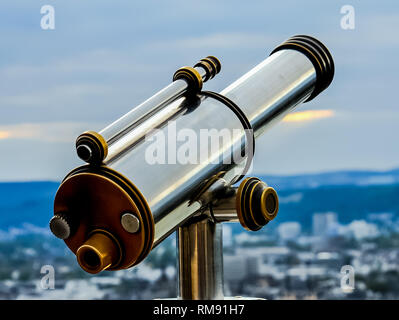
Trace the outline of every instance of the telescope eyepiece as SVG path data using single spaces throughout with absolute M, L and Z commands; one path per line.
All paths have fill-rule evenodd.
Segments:
M 90 162 L 91 159 L 93 154 L 91 149 L 88 145 L 84 144 L 80 144 L 82 145 L 77 146 L 76 150 L 79 157 L 79 158 L 83 160 L 83 161 Z
M 82 269 L 89 273 L 96 274 L 104 270 L 108 269 L 117 263 L 120 259 L 121 254 L 116 241 L 112 235 L 102 230 L 100 231 L 94 231 L 85 243 L 78 248 L 76 255 L 78 262 Z
M 76 143 L 76 151 L 78 155 L 83 161 L 88 162 L 92 164 L 101 164 L 106 157 L 108 153 L 108 145 L 104 138 L 98 133 L 93 131 L 86 131 L 77 138 Z
M 277 192 L 272 188 L 258 178 L 252 177 L 250 178 L 246 178 L 240 185 L 237 191 L 236 200 L 236 208 L 238 217 L 242 226 L 248 230 L 252 231 L 256 231 L 260 229 L 277 216 L 279 204 Z

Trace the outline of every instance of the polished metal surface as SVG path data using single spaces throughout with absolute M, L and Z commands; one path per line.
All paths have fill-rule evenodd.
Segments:
M 239 105 L 246 115 L 250 122 L 254 130 L 256 137 L 268 129 L 296 106 L 308 98 L 313 91 L 316 80 L 316 72 L 310 60 L 303 54 L 294 50 L 282 50 L 272 55 L 240 78 L 225 89 L 221 93 L 229 98 Z
M 178 297 L 184 300 L 223 299 L 223 263 L 222 240 L 222 225 L 216 224 L 210 220 L 208 216 L 205 215 L 201 217 L 196 217 L 197 220 L 188 222 L 190 223 L 178 228 L 177 235 L 177 244 L 179 288 Z
M 121 136 L 131 129 L 132 127 L 136 126 L 152 114 L 155 113 L 166 104 L 175 98 L 182 95 L 187 88 L 187 82 L 183 80 L 176 80 L 136 107 L 134 108 L 123 116 L 115 121 L 99 132 L 107 142 L 110 145 L 116 141 Z
M 212 176 L 219 174 L 222 170 L 226 172 L 224 178 L 228 183 L 232 181 L 234 177 L 241 174 L 242 168 L 235 163 L 222 165 L 222 157 L 225 156 L 226 150 L 230 153 L 241 151 L 245 145 L 245 136 L 241 123 L 234 113 L 221 103 L 213 100 L 205 99 L 197 110 L 185 113 L 188 107 L 182 107 L 183 111 L 175 121 L 167 123 L 164 127 L 160 128 L 160 133 L 165 139 L 165 163 L 149 163 L 146 154 L 154 142 L 147 139 L 143 140 L 133 148 L 114 161 L 106 164 L 112 168 L 120 172 L 132 181 L 143 194 L 149 204 L 155 223 L 155 245 L 171 232 L 176 227 L 198 210 L 202 204 L 190 201 L 193 195 L 197 193 L 201 185 Z M 182 146 L 183 142 L 177 142 L 174 133 L 182 132 L 188 128 L 194 131 L 200 137 L 200 130 L 215 130 L 220 131 L 227 128 L 232 132 L 231 144 L 223 146 L 216 150 L 200 143 L 196 146 L 198 150 L 197 154 L 207 154 L 206 158 L 198 159 L 197 163 L 180 164 L 175 158 L 177 150 Z M 170 107 L 175 107 L 177 101 Z M 247 158 L 243 158 L 244 165 Z
M 143 123 L 150 117 L 161 110 L 164 106 L 182 96 L 188 88 L 188 83 L 184 80 L 177 79 L 173 82 L 133 109 L 120 118 L 115 121 L 99 132 L 104 138 L 110 146 L 128 132 Z M 206 77 L 206 71 L 201 67 L 195 68 L 203 79 Z
M 184 98 L 180 98 L 173 102 L 161 108 L 150 117 L 144 117 L 138 120 L 135 125 L 126 133 L 120 136 L 108 149 L 108 155 L 104 161 L 108 166 L 121 157 L 138 143 L 140 142 L 156 128 L 164 126 L 168 121 L 174 119 L 172 118 L 180 113 L 178 112 L 183 112 L 183 104 Z M 183 80 L 175 80 L 178 81 L 185 81 Z
M 153 115 L 154 121 L 147 119 L 146 132 L 154 123 L 163 124 L 158 126 L 159 132 L 165 139 L 165 163 L 150 163 L 146 157 L 148 151 L 154 143 L 156 136 L 152 136 L 153 141 L 147 136 L 128 148 L 121 146 L 121 154 L 105 162 L 108 166 L 120 172 L 136 185 L 148 202 L 155 221 L 155 246 L 200 208 L 202 204 L 191 199 L 199 191 L 199 187 L 211 177 L 223 172 L 222 178 L 226 181 L 227 185 L 232 183 L 237 176 L 241 175 L 246 160 L 245 156 L 240 163 L 223 164 L 226 152 L 230 154 L 239 152 L 245 148 L 245 136 L 242 125 L 236 115 L 222 103 L 211 98 L 202 98 L 199 106 L 183 97 L 163 107 L 161 111 Z M 315 70 L 309 59 L 301 53 L 293 50 L 282 50 L 269 57 L 242 77 L 221 92 L 242 108 L 258 136 L 311 94 L 316 80 Z M 175 156 L 183 142 L 177 139 L 176 135 L 188 128 L 195 132 L 197 137 L 201 137 L 201 130 L 219 130 L 227 129 L 233 134 L 230 142 L 222 145 L 216 150 L 202 143 L 195 144 L 199 155 L 205 148 L 209 151 L 207 157 L 194 163 L 177 163 Z M 171 114 L 174 121 L 168 122 Z
M 213 217 L 215 221 L 219 223 L 226 222 L 239 222 L 239 219 L 237 214 L 236 205 L 236 193 L 235 193 L 230 196 L 230 197 L 222 199 L 217 202 L 217 204 L 211 206 L 208 210 L 209 210 L 209 214 Z

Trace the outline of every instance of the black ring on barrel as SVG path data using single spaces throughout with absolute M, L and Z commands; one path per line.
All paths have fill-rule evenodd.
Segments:
M 201 95 L 215 99 L 227 106 L 231 110 L 232 110 L 239 119 L 245 131 L 247 142 L 252 141 L 252 146 L 253 146 L 251 154 L 249 154 L 247 159 L 246 164 L 242 173 L 233 183 L 234 183 L 240 180 L 245 176 L 249 169 L 254 155 L 255 149 L 255 139 L 252 127 L 248 119 L 245 114 L 238 105 L 228 98 L 218 93 L 210 91 L 201 91 Z
M 203 82 L 205 82 L 213 78 L 214 74 L 214 66 L 208 61 L 204 59 L 201 59 L 198 63 L 193 66 L 196 67 L 200 67 L 204 69 L 206 73 L 205 77 L 203 80 Z
M 214 56 L 206 56 L 208 57 L 204 59 L 208 59 L 212 61 L 216 67 L 216 70 L 215 75 L 219 73 L 221 70 L 221 63 L 218 58 L 217 58 Z
M 305 102 L 311 101 L 315 97 L 327 88 L 331 83 L 333 79 L 335 70 L 333 58 L 327 47 L 318 40 L 312 37 L 304 35 L 297 35 L 290 38 L 286 41 L 275 48 L 270 55 L 281 50 L 290 49 L 298 51 L 306 55 L 312 63 L 316 71 L 316 82 L 314 90 Z

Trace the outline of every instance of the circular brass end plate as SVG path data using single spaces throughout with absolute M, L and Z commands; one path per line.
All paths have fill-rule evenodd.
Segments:
M 261 209 L 262 213 L 266 220 L 270 221 L 274 219 L 276 216 L 278 212 L 279 206 L 278 196 L 276 190 L 270 187 L 267 187 L 267 188 L 263 190 L 261 197 Z
M 112 265 L 107 267 L 108 270 L 117 270 L 127 268 L 141 261 L 151 251 L 154 234 L 154 222 L 148 207 L 142 195 L 137 197 L 138 189 L 135 193 L 124 184 L 112 176 L 112 170 L 103 166 L 93 168 L 85 166 L 76 169 L 70 173 L 61 185 L 55 197 L 54 210 L 55 214 L 61 212 L 71 215 L 77 223 L 76 231 L 64 243 L 76 254 L 78 249 L 87 242 L 94 230 L 99 230 L 109 235 L 120 249 L 121 253 L 113 260 Z M 128 233 L 121 224 L 121 216 L 127 212 L 132 213 L 140 220 L 140 229 L 135 233 Z

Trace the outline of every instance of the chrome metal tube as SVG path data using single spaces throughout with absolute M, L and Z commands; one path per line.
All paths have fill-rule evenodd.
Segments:
M 293 110 L 295 106 L 304 101 L 309 97 L 314 89 L 316 81 L 316 71 L 309 59 L 303 53 L 292 50 L 283 50 L 275 53 L 244 75 L 221 92 L 221 93 L 235 102 L 243 110 L 251 124 L 256 137 L 270 128 L 273 124 L 277 122 L 289 112 Z
M 213 223 L 207 216 L 201 216 L 198 221 L 192 221 L 187 225 L 178 228 L 177 235 L 178 276 L 179 280 L 178 295 L 179 299 L 188 300 L 202 300 L 223 299 L 223 266 L 222 225 Z
M 230 197 L 219 200 L 216 205 L 212 205 L 209 209 L 209 213 L 213 218 L 216 222 L 220 223 L 225 222 L 239 222 L 239 219 L 237 214 L 236 201 L 236 196 L 235 194 Z
M 220 61 L 215 56 L 209 56 L 199 61 L 194 67 L 183 67 L 177 70 L 173 76 L 173 82 L 169 85 L 117 120 L 115 121 L 98 133 L 94 131 L 86 131 L 79 136 L 76 141 L 76 152 L 81 159 L 89 163 L 98 165 L 104 161 L 110 148 L 110 158 L 114 158 L 120 153 L 131 146 L 144 135 L 147 133 L 148 125 L 145 125 L 146 121 L 156 113 L 162 112 L 163 107 L 184 95 L 189 96 L 194 96 L 202 90 L 203 83 L 214 77 L 221 69 Z M 111 148 L 113 144 L 133 129 L 136 129 L 134 135 L 130 135 L 130 139 L 124 139 L 123 144 L 119 143 L 115 148 Z M 154 118 L 149 122 L 154 126 Z
M 188 90 L 188 84 L 186 80 L 177 79 L 145 101 L 120 118 L 115 121 L 99 132 L 107 142 L 109 149 L 112 144 L 125 134 L 136 127 L 140 126 L 144 122 L 153 115 L 161 110 L 164 106 L 182 96 Z M 207 75 L 206 71 L 201 66 L 196 68 L 202 79 L 205 79 Z
M 175 103 L 171 103 L 168 105 L 163 105 L 158 108 L 143 118 L 138 120 L 134 126 L 130 128 L 130 131 L 119 137 L 120 138 L 108 147 L 108 154 L 104 161 L 105 164 L 109 165 L 117 159 L 121 157 L 138 143 L 144 139 L 153 130 L 163 126 L 166 123 L 174 118 L 179 112 L 183 112 L 183 104 L 184 98 L 179 98 Z M 180 82 L 184 80 L 176 80 Z
M 227 184 L 231 183 L 241 173 L 246 159 L 241 163 L 224 164 L 219 161 L 211 161 L 223 157 L 224 152 L 230 148 L 234 152 L 242 149 L 245 136 L 241 123 L 235 114 L 220 102 L 210 98 L 204 98 L 198 108 L 187 106 L 186 98 L 181 98 L 166 107 L 173 110 L 181 110 L 173 122 L 166 123 L 159 131 L 165 136 L 166 150 L 170 153 L 176 153 L 177 146 L 173 147 L 177 137 L 172 134 L 188 128 L 200 135 L 200 131 L 206 129 L 210 130 L 215 129 L 220 131 L 226 128 L 234 133 L 230 143 L 210 152 L 208 157 L 194 164 L 182 164 L 171 161 L 169 154 L 164 164 L 150 164 L 146 158 L 146 152 L 154 142 L 144 139 L 120 157 L 105 164 L 122 173 L 140 189 L 150 206 L 155 222 L 155 246 L 201 207 L 199 203 L 190 201 L 201 183 L 222 171 Z M 257 136 L 298 104 L 308 98 L 314 88 L 316 80 L 316 73 L 313 65 L 307 57 L 300 52 L 292 50 L 283 50 L 272 55 L 234 83 L 221 92 L 234 101 L 243 109 L 255 131 Z M 198 147 L 200 155 L 202 145 Z
M 186 81 L 182 80 L 176 80 L 136 107 L 135 107 L 123 116 L 112 123 L 99 132 L 107 142 L 109 147 L 119 138 L 126 133 L 126 132 L 139 125 L 164 106 L 182 95 L 186 90 L 188 85 Z

